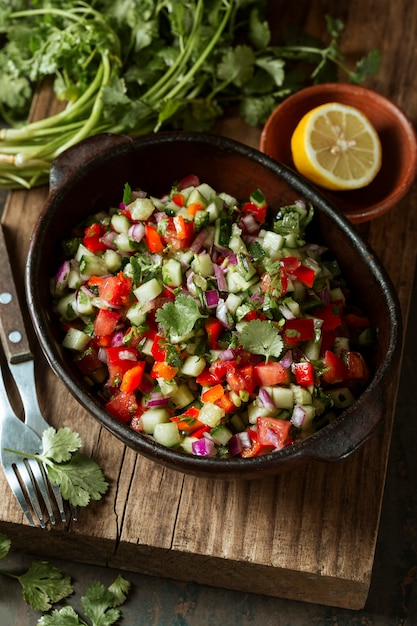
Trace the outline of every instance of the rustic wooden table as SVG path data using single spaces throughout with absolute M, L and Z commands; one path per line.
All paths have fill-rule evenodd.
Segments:
M 21 571 L 33 555 L 55 560 L 76 579 L 77 599 L 93 577 L 109 583 L 119 568 L 135 585 L 131 600 L 124 610 L 126 624 L 190 625 L 199 624 L 267 624 L 360 623 L 382 626 L 393 624 L 417 623 L 411 614 L 416 602 L 412 585 L 417 566 L 416 545 L 416 463 L 413 453 L 416 437 L 409 417 L 416 405 L 411 377 L 416 360 L 413 327 L 415 316 L 410 316 L 416 258 L 417 213 L 415 209 L 417 186 L 394 210 L 373 222 L 358 227 L 383 261 L 398 291 L 405 326 L 409 327 L 401 386 L 393 376 L 384 431 L 346 461 L 335 465 L 315 465 L 263 482 L 232 484 L 192 478 L 159 468 L 139 457 L 97 427 L 54 377 L 36 349 L 38 385 L 41 401 L 50 422 L 56 427 L 67 423 L 82 435 L 86 450 L 99 461 L 112 484 L 107 498 L 81 512 L 79 522 L 44 530 L 28 528 L 0 477 L 3 498 L 0 514 L 0 529 L 10 536 L 17 551 L 4 564 Z M 417 82 L 414 69 L 417 35 L 417 5 L 401 0 L 393 4 L 387 0 L 335 0 L 292 3 L 277 0 L 272 4 L 277 31 L 289 22 L 325 38 L 324 15 L 328 13 L 346 23 L 341 45 L 349 61 L 377 47 L 382 53 L 382 70 L 365 84 L 392 99 L 416 122 Z M 46 196 L 47 188 L 9 194 L 3 216 L 9 248 L 14 257 L 15 276 L 21 282 L 31 229 Z M 1 624 L 34 624 L 34 613 L 24 605 L 16 581 L 2 580 L 0 590 Z M 256 147 L 260 129 L 248 129 L 230 119 L 217 130 Z M 46 115 L 53 103 L 42 93 L 35 104 L 34 115 Z

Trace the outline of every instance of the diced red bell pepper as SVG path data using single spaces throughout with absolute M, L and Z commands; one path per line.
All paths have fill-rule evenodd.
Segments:
M 314 318 L 296 318 L 285 321 L 283 336 L 286 345 L 293 345 L 313 339 L 315 335 L 314 322 Z
M 163 337 L 156 333 L 153 339 L 153 343 L 151 349 L 151 353 L 155 361 L 166 361 L 167 354 L 166 343 Z
M 184 195 L 178 192 L 172 194 L 172 200 L 177 206 L 182 207 L 183 207 L 185 203 L 185 199 Z
M 284 257 L 280 259 L 280 264 L 285 270 L 287 274 L 293 274 L 296 269 L 301 265 L 301 261 L 298 257 L 292 256 L 287 256 L 289 257 Z
M 94 321 L 94 331 L 95 335 L 100 336 L 110 335 L 114 332 L 115 328 L 121 317 L 121 314 L 115 311 L 112 311 L 108 309 L 99 309 L 96 317 Z
M 107 248 L 106 244 L 102 242 L 101 238 L 104 231 L 99 223 L 95 222 L 86 227 L 84 231 L 84 236 L 82 241 L 84 246 L 93 253 L 104 250 Z
M 128 304 L 129 302 L 132 286 L 132 279 L 124 275 L 123 272 L 119 272 L 116 276 L 110 276 L 104 277 L 102 281 L 98 285 L 98 295 L 112 306 L 123 306 Z
M 267 208 L 266 204 L 264 205 L 259 205 L 254 202 L 246 202 L 243 206 L 241 210 L 242 214 L 248 213 L 252 215 L 256 221 L 260 224 L 264 223 L 266 218 Z
M 195 407 L 190 407 L 189 409 L 180 415 L 171 417 L 170 420 L 176 423 L 179 431 L 189 434 L 203 427 L 203 423 L 198 420 L 198 418 L 200 411 Z
M 209 371 L 215 378 L 217 383 L 225 379 L 227 372 L 236 370 L 237 364 L 236 360 L 228 361 L 222 361 L 219 359 L 210 364 Z
M 313 269 L 306 266 L 302 264 L 294 271 L 294 276 L 301 282 L 308 287 L 312 287 L 314 283 L 315 277 L 315 272 Z
M 150 224 L 146 224 L 145 229 L 145 237 L 148 248 L 151 253 L 161 253 L 164 249 L 164 245 L 160 236 L 157 231 L 155 227 Z
M 221 398 L 224 394 L 224 388 L 220 382 L 204 391 L 201 398 L 203 402 L 214 403 Z
M 256 430 L 250 429 L 246 432 L 248 432 L 251 442 L 251 446 L 243 448 L 240 455 L 244 458 L 249 458 L 265 454 L 272 451 L 273 447 L 269 444 L 266 446 L 259 440 L 259 434 Z
M 232 400 L 230 398 L 230 394 L 226 392 L 214 403 L 217 405 L 225 411 L 225 413 L 230 413 L 235 411 L 236 407 Z
M 109 372 L 109 386 L 120 386 L 125 372 L 132 368 L 137 362 L 137 351 L 132 348 L 121 346 L 111 346 L 106 349 L 107 357 L 107 364 Z
M 140 385 L 144 373 L 145 367 L 145 361 L 139 361 L 132 367 L 126 371 L 123 375 L 120 387 L 121 392 L 129 393 L 135 391 Z
M 314 368 L 311 362 L 308 361 L 295 363 L 293 365 L 296 383 L 304 387 L 309 387 L 314 385 Z
M 165 361 L 155 361 L 152 367 L 151 374 L 151 378 L 161 378 L 167 381 L 171 381 L 175 377 L 178 372 L 178 368 L 170 365 Z
M 222 323 L 217 319 L 209 319 L 205 324 L 205 331 L 207 335 L 209 343 L 210 349 L 214 350 L 218 349 L 218 345 L 217 341 L 223 329 Z
M 260 386 L 269 386 L 288 383 L 289 379 L 289 374 L 287 369 L 286 369 L 278 362 L 269 361 L 268 363 L 264 362 L 255 365 L 253 372 L 255 385 Z
M 329 350 L 327 350 L 324 355 L 323 363 L 326 370 L 323 372 L 322 377 L 325 382 L 329 384 L 334 384 L 342 382 L 346 380 L 348 375 L 348 369 L 341 357 L 340 357 L 333 352 Z
M 328 304 L 314 309 L 314 316 L 322 320 L 323 320 L 322 329 L 323 332 L 331 331 L 341 326 L 342 322 L 341 313 L 341 305 L 337 304 L 330 303 Z
M 271 446 L 275 449 L 280 449 L 284 447 L 291 427 L 291 421 L 268 417 L 257 417 L 257 429 L 259 442 L 264 446 Z
M 119 390 L 105 405 L 106 410 L 120 421 L 126 423 L 132 419 L 140 408 L 137 403 L 136 397 L 134 393 L 125 393 Z

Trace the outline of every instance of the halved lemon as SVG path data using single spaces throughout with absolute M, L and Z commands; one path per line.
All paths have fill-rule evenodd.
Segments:
M 303 175 L 316 184 L 328 189 L 339 190 L 357 189 L 368 185 L 376 176 L 381 167 L 382 153 L 379 136 L 369 119 L 360 111 L 354 107 L 336 102 L 331 102 L 319 106 L 306 113 L 298 124 L 291 138 L 291 149 L 295 167 Z

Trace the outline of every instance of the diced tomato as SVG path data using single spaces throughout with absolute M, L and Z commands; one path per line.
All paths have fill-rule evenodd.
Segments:
M 119 386 L 121 383 L 125 372 L 132 368 L 137 362 L 137 351 L 132 348 L 121 346 L 111 346 L 106 349 L 107 357 L 107 364 L 109 372 L 109 386 Z
M 210 349 L 214 350 L 218 349 L 217 341 L 223 329 L 222 323 L 217 319 L 209 319 L 205 324 L 205 331 L 208 337 Z
M 278 362 L 263 362 L 255 365 L 253 372 L 255 385 L 260 386 L 268 386 L 288 383 L 289 376 L 287 370 Z
M 280 449 L 284 447 L 291 427 L 291 421 L 268 417 L 257 417 L 257 424 L 258 438 L 260 443 L 265 446 L 271 446 L 275 449 Z
M 315 335 L 314 322 L 314 318 L 296 318 L 294 319 L 286 320 L 283 334 L 286 345 L 292 345 L 313 339 Z
M 267 210 L 267 205 L 260 206 L 252 202 L 246 202 L 243 206 L 241 210 L 242 214 L 247 213 L 251 214 L 257 222 L 261 224 L 265 222 Z
M 314 385 L 314 368 L 311 362 L 307 361 L 303 362 L 294 363 L 293 367 L 296 381 L 297 384 L 305 387 L 309 387 Z
M 266 446 L 260 441 L 259 436 L 257 431 L 253 429 L 249 429 L 248 432 L 251 442 L 251 446 L 243 448 L 240 455 L 244 458 L 249 458 L 263 454 L 270 453 L 274 448 L 269 444 Z
M 285 270 L 287 274 L 293 274 L 296 269 L 301 265 L 301 261 L 298 257 L 292 256 L 287 256 L 289 257 L 284 257 L 280 259 L 280 264 Z
M 95 335 L 100 336 L 110 335 L 114 332 L 115 328 L 121 317 L 120 313 L 106 309 L 99 309 L 98 313 L 94 321 L 94 331 Z
M 254 366 L 251 364 L 240 367 L 233 370 L 231 368 L 226 374 L 226 379 L 230 389 L 236 393 L 238 393 L 241 391 L 246 391 L 249 393 L 253 393 L 256 387 L 254 379 Z
M 127 305 L 129 301 L 132 287 L 132 279 L 124 275 L 123 272 L 119 272 L 116 276 L 110 276 L 104 277 L 102 281 L 98 285 L 98 292 L 100 297 L 112 306 L 120 306 Z
M 325 332 L 333 330 L 337 328 L 342 325 L 341 312 L 341 305 L 332 303 L 331 303 L 324 306 L 314 309 L 313 315 L 322 320 L 323 320 L 322 331 Z
M 151 253 L 161 253 L 164 249 L 164 245 L 159 234 L 158 233 L 155 227 L 150 224 L 146 224 L 145 229 L 145 237 L 148 248 Z
M 324 355 L 324 367 L 327 368 L 322 375 L 324 381 L 329 384 L 333 384 L 342 382 L 346 380 L 348 373 L 347 367 L 341 358 L 333 352 L 329 350 L 327 350 Z
M 246 321 L 249 321 L 258 319 L 263 320 L 267 319 L 267 318 L 266 314 L 262 311 L 254 310 L 251 311 L 250 311 L 245 315 L 243 319 Z
M 79 357 L 75 359 L 75 363 L 83 375 L 91 377 L 98 382 L 102 382 L 105 378 L 107 373 L 103 362 L 98 358 L 97 351 L 93 346 L 89 346 Z
M 85 228 L 84 232 L 84 236 L 82 241 L 84 246 L 89 250 L 94 253 L 105 249 L 108 247 L 101 240 L 103 232 L 102 228 L 99 223 L 95 222 Z
M 145 361 L 141 361 L 126 371 L 123 375 L 120 387 L 121 392 L 129 393 L 132 392 L 138 388 L 141 382 L 144 373 L 145 367 Z
M 133 418 L 139 409 L 136 398 L 134 393 L 126 393 L 119 391 L 106 403 L 105 407 L 108 412 L 122 422 L 127 423 Z
M 191 243 L 194 235 L 194 222 L 186 220 L 180 215 L 173 217 L 168 217 L 168 219 L 161 222 L 160 233 L 160 237 L 163 244 L 168 245 L 168 243 L 173 250 L 180 250 L 187 249 Z
M 361 380 L 366 381 L 369 377 L 369 369 L 362 354 L 358 352 L 354 351 L 345 351 L 341 356 L 344 363 L 345 363 L 347 370 L 347 374 L 346 378 L 349 380 Z

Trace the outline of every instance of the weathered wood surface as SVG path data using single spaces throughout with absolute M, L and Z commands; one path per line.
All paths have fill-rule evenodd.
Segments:
M 36 372 L 41 405 L 49 422 L 56 427 L 67 424 L 82 435 L 85 451 L 99 461 L 112 485 L 106 498 L 80 512 L 79 521 L 41 531 L 27 526 L 0 474 L 0 489 L 3 496 L 0 514 L 0 528 L 11 537 L 16 548 L 47 557 L 57 557 L 86 563 L 105 564 L 119 568 L 285 598 L 356 609 L 363 607 L 368 593 L 380 515 L 398 379 L 393 376 L 384 429 L 351 458 L 336 464 L 316 464 L 260 482 L 226 482 L 195 478 L 164 469 L 138 456 L 100 428 L 75 401 L 47 367 L 34 341 L 37 363 Z M 338 17 L 347 25 L 341 44 L 348 57 L 356 57 L 373 48 L 380 48 L 382 55 L 382 69 L 367 85 L 392 98 L 415 121 L 417 106 L 417 81 L 413 67 L 417 34 L 417 6 L 404 0 L 393 3 L 383 0 L 363 2 L 345 0 L 314 2 L 273 3 L 277 26 L 290 21 L 320 36 L 324 36 L 324 13 Z M 360 228 L 385 265 L 398 291 L 405 325 L 407 321 L 416 257 L 417 215 L 415 208 L 417 190 L 415 185 L 409 195 L 390 213 Z M 2 217 L 21 297 L 24 303 L 23 277 L 26 253 L 32 228 L 47 193 L 47 188 L 27 192 L 11 192 Z M 228 120 L 218 127 L 218 131 L 256 146 L 259 138 L 259 129 L 247 129 L 235 120 Z M 48 115 L 55 104 L 47 92 L 41 92 L 34 101 L 34 117 Z

